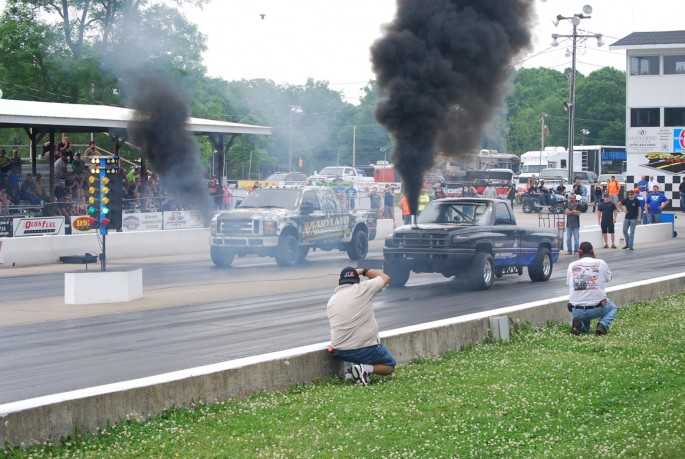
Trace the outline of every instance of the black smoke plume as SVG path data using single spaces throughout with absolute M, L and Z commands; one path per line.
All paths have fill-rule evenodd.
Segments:
M 192 134 L 187 129 L 190 116 L 190 107 L 182 95 L 182 91 L 175 88 L 167 81 L 150 75 L 136 77 L 134 83 L 134 95 L 130 104 L 137 112 L 134 120 L 130 121 L 129 132 L 134 143 L 141 148 L 141 153 L 152 165 L 155 172 L 159 175 L 162 188 L 182 202 L 185 208 L 199 209 L 206 223 L 211 217 L 212 209 L 207 186 L 203 181 L 202 170 L 200 162 L 199 147 Z
M 382 96 L 375 113 L 377 120 L 387 128 L 396 141 L 393 161 L 401 176 L 412 214 L 416 215 L 419 196 L 425 172 L 431 169 L 437 152 L 454 157 L 478 149 L 482 140 L 483 129 L 510 90 L 511 59 L 531 46 L 529 27 L 532 18 L 532 0 L 397 0 L 397 11 L 393 22 L 387 26 L 386 34 L 372 46 L 372 62 Z

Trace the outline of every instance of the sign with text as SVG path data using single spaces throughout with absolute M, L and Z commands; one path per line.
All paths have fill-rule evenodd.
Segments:
M 13 233 L 12 218 L 6 217 L 4 218 L 0 218 L 0 238 L 12 237 Z
M 43 235 L 65 235 L 65 217 L 38 217 L 36 218 L 13 218 L 14 237 L 34 236 Z
M 142 231 L 163 230 L 163 212 L 151 212 L 149 213 L 131 213 L 123 215 L 122 224 L 122 229 L 124 232 L 131 231 Z
M 83 233 L 87 233 L 96 232 L 100 222 L 94 220 L 89 216 L 84 215 L 82 216 L 71 216 L 71 230 L 72 234 Z

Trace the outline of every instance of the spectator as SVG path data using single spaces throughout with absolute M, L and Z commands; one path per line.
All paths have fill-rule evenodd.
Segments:
M 71 194 L 67 191 L 57 203 L 57 208 L 60 216 L 69 217 L 73 214 L 73 204 L 71 200 Z
M 12 152 L 10 159 L 11 168 L 16 169 L 21 176 L 21 171 L 23 162 L 19 154 L 18 150 L 14 149 Z
M 223 209 L 226 210 L 230 210 L 232 207 L 232 201 L 233 193 L 232 189 L 228 183 L 228 182 L 222 187 L 223 189 L 223 199 L 222 197 L 223 205 Z
M 46 195 L 45 191 L 43 187 L 42 179 L 42 175 L 40 174 L 36 174 L 34 180 L 34 193 L 39 199 L 43 201 L 46 200 Z
M 408 199 L 405 194 L 402 194 L 400 201 L 400 206 L 402 213 L 402 217 L 404 225 L 405 224 L 410 224 L 411 222 L 411 213 L 409 204 Z
M 384 218 L 388 218 L 394 220 L 394 193 L 391 186 L 387 186 L 383 195 L 384 200 L 383 215 Z
M 560 195 L 564 195 L 566 190 L 563 179 L 562 179 L 556 189 L 556 193 Z
M 645 198 L 648 193 L 648 187 L 649 181 L 647 180 L 647 176 L 641 176 L 641 180 L 637 183 L 637 187 L 639 188 L 639 191 Z
M 67 156 L 68 162 L 70 165 L 74 160 L 75 156 L 73 151 L 71 147 L 70 139 L 67 137 L 63 137 L 61 143 L 57 146 L 61 146 L 61 152 L 65 154 Z
M 344 193 L 347 199 L 349 209 L 355 209 L 357 193 L 356 189 L 352 183 L 350 183 L 346 189 L 345 187 Z
M 4 188 L 2 183 L 4 180 L 0 181 L 0 215 L 9 215 L 9 207 L 11 202 L 8 196 L 5 188 Z
M 379 270 L 347 267 L 340 272 L 339 285 L 327 303 L 327 313 L 331 330 L 331 345 L 328 352 L 335 358 L 343 361 L 343 375 L 346 380 L 354 381 L 359 385 L 367 386 L 370 381 L 369 374 L 374 373 L 384 375 L 392 374 L 396 365 L 395 359 L 385 346 L 381 345 L 378 333 L 378 326 L 374 313 L 373 298 L 389 284 L 390 280 L 389 276 Z M 360 276 L 367 276 L 368 280 L 360 282 Z
M 645 201 L 645 212 L 648 216 L 647 223 L 661 223 L 662 210 L 668 205 L 669 201 L 664 194 L 659 191 L 659 185 L 653 185 L 653 192 L 648 195 Z
M 88 147 L 84 152 L 84 156 L 85 158 L 89 158 L 97 156 L 99 156 L 99 151 L 97 150 L 96 143 L 95 141 L 91 141 L 88 143 Z
M 31 205 L 39 205 L 41 200 L 35 194 L 35 185 L 33 176 L 30 173 L 26 175 L 25 179 L 21 185 L 20 190 L 20 196 L 22 200 L 29 201 Z
M 446 197 L 447 196 L 444 190 L 444 188 L 440 182 L 436 182 L 434 186 L 434 199 L 441 199 Z
M 645 203 L 646 205 L 646 197 L 641 194 L 638 188 L 634 189 L 636 199 L 639 201 L 641 208 L 641 212 L 642 216 L 641 223 L 642 225 L 646 225 L 648 223 L 648 219 L 647 217 Z
M 657 180 L 656 180 L 654 176 L 650 176 L 647 189 L 647 194 L 651 193 L 651 192 L 654 188 L 656 185 L 658 188 L 659 184 Z
M 607 183 L 606 190 L 610 197 L 611 202 L 616 205 L 619 201 L 618 196 L 620 187 L 614 176 L 612 175 Z
M 484 193 L 484 197 L 486 198 L 495 199 L 497 198 L 497 194 L 496 190 L 492 184 L 491 182 L 488 182 Z
M 623 224 L 623 230 L 625 245 L 622 249 L 628 249 L 633 250 L 633 245 L 635 229 L 637 224 L 641 219 L 642 215 L 641 206 L 640 202 L 635 197 L 635 191 L 630 189 L 627 193 L 627 198 L 617 204 L 619 208 L 626 213 L 626 214 Z
M 615 204 L 611 202 L 609 194 L 603 194 L 603 202 L 599 204 L 597 220 L 602 232 L 604 243 L 604 249 L 609 248 L 608 241 L 608 234 L 611 234 L 611 248 L 616 249 L 615 240 L 615 226 L 617 214 L 617 208 Z
M 579 196 L 584 196 L 586 195 L 585 190 L 585 188 L 581 183 L 579 178 L 575 178 L 575 182 L 573 186 L 573 193 Z
M 420 195 L 418 199 L 418 213 L 417 215 L 421 213 L 423 211 L 430 201 L 430 198 L 428 197 L 426 189 L 422 189 Z
M 0 149 L 0 173 L 8 173 L 11 169 L 11 161 L 9 157 L 8 158 L 6 152 L 4 149 Z
M 76 153 L 74 158 L 71 162 L 72 169 L 73 173 L 77 175 L 81 175 L 85 173 L 86 169 L 85 160 L 84 162 L 81 158 L 81 154 L 80 153 Z
M 598 179 L 594 187 L 593 209 L 593 213 L 594 213 L 597 207 L 602 202 L 602 198 L 604 194 L 604 190 L 603 186 L 599 180 Z
M 374 186 L 369 194 L 370 204 L 371 210 L 373 210 L 375 214 L 377 219 L 380 219 L 381 215 L 380 214 L 381 196 L 378 191 L 379 190 Z
M 685 214 L 685 181 L 681 176 L 681 181 L 679 187 L 680 198 L 681 212 Z
M 511 207 L 514 208 L 514 203 L 516 196 L 517 192 L 515 187 L 514 184 L 510 184 L 508 189 L 507 196 L 507 200 L 509 200 L 510 204 Z
M 566 240 L 567 250 L 567 254 L 571 255 L 578 252 L 579 248 L 580 212 L 577 205 L 577 195 L 571 194 L 565 207 L 566 223 L 566 230 L 567 236 Z
M 568 266 L 566 280 L 569 290 L 569 299 L 568 308 L 572 315 L 571 334 L 577 335 L 590 332 L 591 319 L 600 318 L 595 331 L 597 335 L 606 335 L 617 314 L 617 306 L 607 298 L 605 286 L 612 278 L 612 274 L 606 262 L 595 257 L 591 242 L 582 242 L 579 247 L 579 260 L 574 261 Z M 607 201 L 613 205 L 607 196 Z
M 55 178 L 58 180 L 65 180 L 68 173 L 68 162 L 66 154 L 60 154 L 60 156 L 54 164 Z

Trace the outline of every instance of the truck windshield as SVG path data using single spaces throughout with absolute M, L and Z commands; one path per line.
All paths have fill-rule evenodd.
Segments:
M 488 220 L 487 216 L 488 204 L 484 202 L 477 202 L 463 201 L 458 203 L 452 202 L 432 202 L 421 212 L 417 219 L 417 224 L 446 223 L 458 223 L 468 225 L 482 226 L 487 225 Z
M 278 189 L 258 189 L 249 194 L 240 204 L 237 208 L 281 208 L 291 210 L 295 210 L 299 202 L 300 190 L 294 189 Z
M 319 173 L 318 175 L 331 176 L 341 177 L 344 173 L 345 168 L 343 167 L 324 167 Z

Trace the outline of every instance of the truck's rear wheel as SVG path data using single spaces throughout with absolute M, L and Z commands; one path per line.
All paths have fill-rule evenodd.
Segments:
M 494 279 L 494 265 L 492 255 L 486 252 L 477 252 L 472 262 L 469 274 L 469 280 L 473 289 L 478 290 L 487 290 L 492 286 Z
M 553 266 L 550 250 L 544 247 L 538 250 L 538 254 L 533 264 L 528 267 L 528 271 L 530 279 L 535 282 L 546 281 L 551 277 Z
M 210 256 L 212 261 L 216 266 L 225 267 L 231 266 L 233 260 L 235 256 L 235 253 L 229 249 L 223 247 L 211 246 L 210 249 Z
M 522 204 L 522 209 L 524 213 L 530 213 L 534 212 L 535 208 L 531 201 L 529 200 L 524 200 Z
M 390 278 L 390 287 L 403 287 L 407 282 L 410 276 L 411 272 L 409 267 L 400 262 L 391 263 L 385 262 L 383 270 Z
M 368 252 L 368 236 L 366 232 L 362 230 L 357 230 L 353 235 L 351 240 L 348 245 L 347 250 L 348 257 L 352 260 L 357 260 L 365 258 Z
M 281 235 L 276 251 L 275 260 L 279 266 L 290 267 L 298 263 L 300 256 L 300 248 L 296 237 L 291 234 Z

